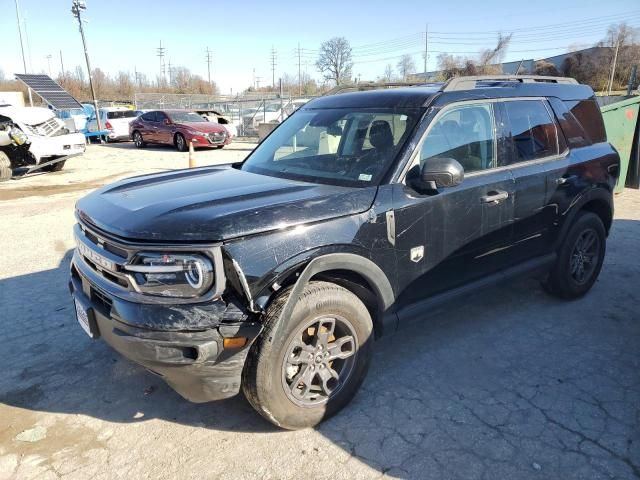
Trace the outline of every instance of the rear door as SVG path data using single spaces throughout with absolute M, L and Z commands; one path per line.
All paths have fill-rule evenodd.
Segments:
M 510 252 L 515 263 L 536 257 L 549 252 L 552 245 L 559 212 L 558 205 L 553 199 L 553 191 L 561 184 L 548 185 L 549 178 L 553 176 L 553 181 L 562 182 L 562 173 L 567 167 L 566 156 L 568 152 L 563 138 L 559 134 L 552 110 L 546 100 L 541 98 L 505 99 L 499 103 L 499 111 L 508 133 L 508 154 L 504 159 L 511 170 L 516 185 L 513 247 Z
M 508 168 L 498 168 L 499 140 L 497 136 L 496 120 L 493 101 L 478 101 L 449 105 L 436 115 L 419 144 L 403 181 L 395 186 L 393 194 L 393 223 L 395 227 L 393 237 L 397 254 L 399 288 L 402 292 L 398 301 L 400 308 L 498 271 L 508 264 L 509 259 L 504 253 L 511 243 L 514 206 L 515 183 Z M 455 158 L 465 169 L 465 178 L 460 185 L 427 194 L 420 192 L 416 185 L 421 165 L 435 157 Z
M 146 142 L 156 142 L 157 136 L 157 132 L 156 111 L 148 112 L 140 116 L 141 126 L 140 130 L 143 137 Z

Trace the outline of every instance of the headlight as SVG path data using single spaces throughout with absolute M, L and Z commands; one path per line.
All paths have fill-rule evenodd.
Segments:
M 191 254 L 156 253 L 138 253 L 130 263 L 125 266 L 126 271 L 130 274 L 136 289 L 141 293 L 166 297 L 193 298 L 200 296 L 209 290 L 212 286 L 214 278 L 214 272 L 212 263 L 206 256 Z
M 28 142 L 28 138 L 26 134 L 21 130 L 17 128 L 13 127 L 9 132 L 9 135 L 16 145 L 20 146 Z

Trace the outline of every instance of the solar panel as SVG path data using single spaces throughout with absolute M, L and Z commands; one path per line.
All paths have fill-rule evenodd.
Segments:
M 62 110 L 82 108 L 82 105 L 56 82 L 47 75 L 41 74 L 14 74 L 18 79 L 33 90 L 37 94 L 49 105 L 58 110 Z

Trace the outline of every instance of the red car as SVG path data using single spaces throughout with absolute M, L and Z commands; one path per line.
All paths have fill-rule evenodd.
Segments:
M 190 141 L 194 147 L 203 147 L 222 148 L 231 142 L 231 137 L 225 127 L 219 124 L 210 122 L 195 112 L 183 110 L 159 110 L 146 112 L 130 123 L 129 130 L 130 137 L 138 148 L 144 148 L 148 143 L 174 145 L 178 151 L 188 151 Z

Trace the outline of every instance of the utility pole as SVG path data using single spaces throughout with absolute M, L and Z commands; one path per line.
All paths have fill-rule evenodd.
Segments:
M 172 67 L 171 61 L 169 60 L 167 64 L 167 71 L 169 78 L 169 84 L 172 84 L 173 80 L 173 73 L 175 69 L 176 68 Z
M 427 79 L 427 71 L 428 51 L 428 24 L 426 24 L 425 35 L 425 42 L 424 63 L 424 68 L 425 82 Z
M 15 0 L 15 4 L 18 30 L 23 64 L 24 71 L 25 75 L 27 73 L 27 69 L 23 42 L 20 17 L 19 10 L 18 0 Z
M 27 73 L 27 69 L 25 56 L 23 42 L 21 27 L 21 22 L 20 18 L 18 0 L 15 0 L 15 4 L 18 30 L 20 43 L 22 58 L 24 71 L 25 75 Z M 33 106 L 32 90 L 28 87 L 28 91 L 30 106 Z
M 298 41 L 298 48 L 297 52 L 298 56 L 298 68 L 299 88 L 299 96 L 302 96 L 302 87 L 301 66 L 301 51 L 300 44 Z
M 165 47 L 162 47 L 162 42 L 160 39 L 160 42 L 159 47 L 155 50 L 157 50 L 157 56 L 159 57 L 160 65 L 159 87 L 163 84 L 164 84 L 166 79 L 165 78 L 166 74 L 164 60 L 166 49 Z
M 275 86 L 275 73 L 276 63 L 277 53 L 274 47 L 272 45 L 271 54 L 271 59 L 272 79 L 272 87 L 275 91 L 276 84 Z
M 61 68 L 61 77 L 64 79 L 66 75 L 65 72 L 63 60 L 62 51 L 60 50 L 59 52 Z
M 99 131 L 102 131 L 101 119 L 100 119 L 97 100 L 93 84 L 89 56 L 84 32 L 82 23 L 81 12 L 86 9 L 86 4 L 84 0 L 73 0 L 71 10 L 73 15 L 78 21 L 80 31 L 82 40 L 88 72 L 89 83 L 94 105 L 97 125 Z
M 608 96 L 610 96 L 613 85 L 614 78 L 616 67 L 618 53 L 620 42 L 620 38 L 619 35 L 616 44 L 612 68 L 611 73 L 608 90 Z
M 209 48 L 208 46 L 206 49 L 206 58 L 208 73 L 208 80 L 210 86 L 211 84 L 211 67 L 212 57 L 212 53 Z

